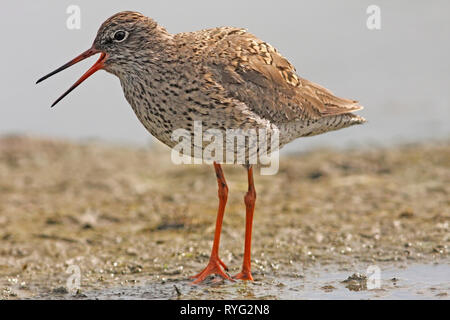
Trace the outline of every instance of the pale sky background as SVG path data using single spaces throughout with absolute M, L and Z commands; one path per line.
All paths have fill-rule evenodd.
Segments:
M 35 86 L 35 81 L 90 47 L 101 23 L 116 12 L 127 10 L 135 10 L 153 18 L 173 33 L 222 26 L 243 27 L 274 46 L 295 65 L 300 76 L 325 86 L 339 96 L 359 100 L 366 108 L 360 113 L 370 121 L 367 125 L 354 127 L 312 138 L 301 139 L 288 146 L 288 150 L 302 150 L 312 147 L 326 146 L 353 147 L 365 144 L 369 146 L 450 138 L 450 18 L 450 1 L 362 0 L 279 1 L 206 0 L 184 1 L 62 1 L 2 0 L 0 15 L 1 44 L 0 57 L 0 135 L 18 133 L 82 140 L 94 138 L 114 142 L 140 145 L 148 143 L 152 139 L 139 122 L 124 97 L 118 79 L 103 71 L 97 73 L 58 104 L 54 109 L 50 109 L 50 104 L 92 65 L 96 57 L 91 58 Z M 371 3 L 381 7 L 381 31 L 371 31 L 366 28 L 366 9 Z M 72 4 L 81 6 L 81 30 L 70 30 L 66 28 L 67 7 Z

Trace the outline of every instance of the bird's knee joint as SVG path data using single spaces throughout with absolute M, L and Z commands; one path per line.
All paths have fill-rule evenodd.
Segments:
M 249 190 L 246 194 L 244 198 L 244 203 L 245 201 L 246 206 L 250 206 L 254 205 L 254 204 L 256 200 L 256 192 L 253 190 Z
M 225 183 L 221 183 L 220 187 L 219 185 L 218 195 L 220 199 L 227 199 L 228 195 L 228 187 Z

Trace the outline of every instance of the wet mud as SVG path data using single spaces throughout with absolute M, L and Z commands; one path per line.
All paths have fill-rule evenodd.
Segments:
M 252 265 L 255 279 L 254 283 L 234 282 L 211 279 L 199 286 L 192 286 L 187 278 L 200 271 L 207 263 L 213 236 L 217 206 L 217 189 L 214 171 L 210 166 L 177 166 L 171 163 L 169 150 L 159 145 L 140 149 L 106 145 L 92 142 L 76 144 L 68 142 L 22 137 L 0 137 L 0 298 L 5 299 L 236 299 L 379 299 L 386 298 L 449 299 L 450 289 L 449 232 L 450 210 L 450 145 L 448 141 L 388 148 L 343 151 L 323 150 L 282 156 L 278 174 L 273 176 L 255 175 L 257 199 L 253 236 Z M 243 255 L 245 210 L 243 198 L 247 188 L 245 170 L 241 167 L 223 166 L 230 191 L 223 227 L 220 255 L 232 274 L 239 273 Z M 379 270 L 380 286 L 372 288 L 374 271 Z M 77 274 L 80 280 L 78 290 L 75 279 Z

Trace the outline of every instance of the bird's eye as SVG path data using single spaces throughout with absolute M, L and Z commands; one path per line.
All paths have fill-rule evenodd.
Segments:
M 125 40 L 128 35 L 128 33 L 126 31 L 120 30 L 116 32 L 115 32 L 113 37 L 116 42 L 121 42 Z

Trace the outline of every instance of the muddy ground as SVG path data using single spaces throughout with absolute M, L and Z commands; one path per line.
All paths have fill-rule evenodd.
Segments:
M 171 163 L 169 150 L 160 146 L 138 149 L 90 143 L 81 144 L 23 137 L 5 137 L 0 139 L 0 295 L 3 299 L 38 298 L 62 299 L 129 298 L 183 299 L 228 298 L 362 298 L 395 297 L 390 294 L 400 288 L 411 297 L 449 298 L 450 145 L 448 141 L 383 149 L 344 151 L 323 150 L 286 156 L 281 159 L 279 173 L 274 176 L 255 176 L 258 197 L 254 222 L 253 257 L 254 283 L 208 281 L 205 285 L 191 286 L 187 277 L 200 271 L 207 264 L 213 235 L 217 204 L 216 180 L 211 166 L 176 166 Z M 224 166 L 230 192 L 223 228 L 220 254 L 232 274 L 239 272 L 243 253 L 245 211 L 243 197 L 247 188 L 245 170 L 241 167 Z M 363 275 L 369 265 L 382 269 L 382 287 L 369 294 Z M 425 274 L 438 281 L 433 285 L 422 279 L 422 287 L 410 283 L 409 274 Z M 80 268 L 81 288 L 71 292 L 66 282 Z

